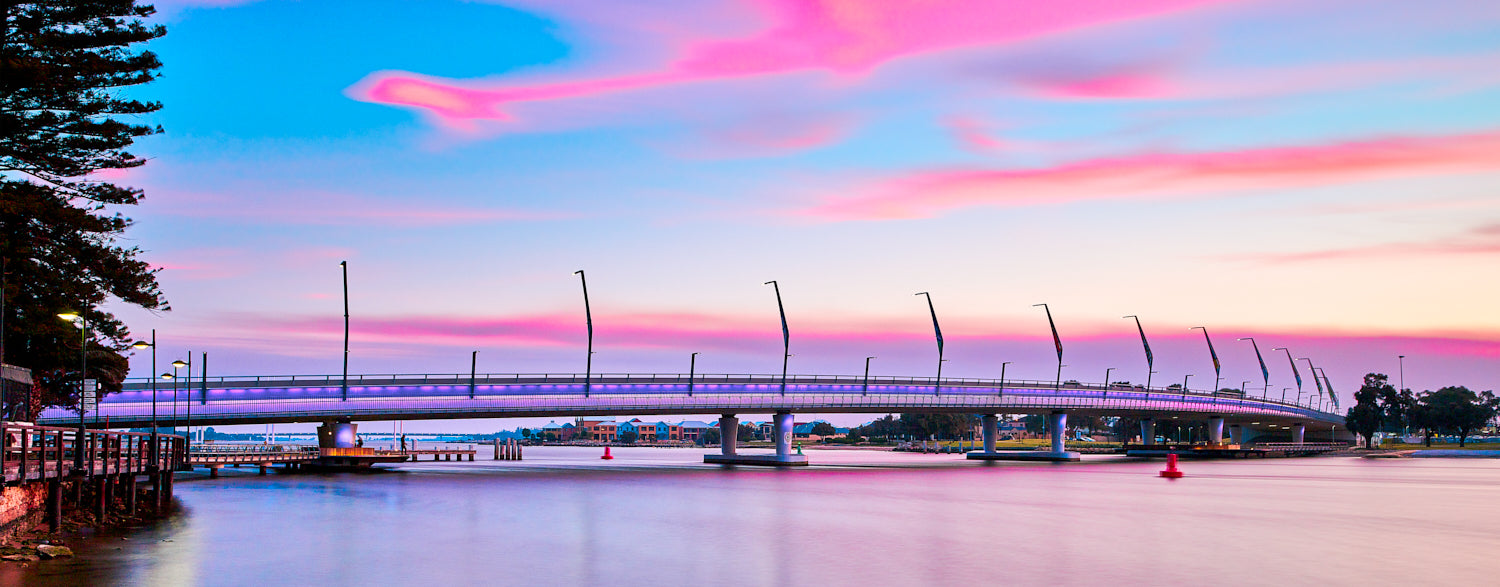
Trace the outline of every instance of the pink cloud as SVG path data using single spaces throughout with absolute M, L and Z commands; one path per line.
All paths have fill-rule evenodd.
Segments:
M 1500 224 L 1491 224 L 1472 229 L 1459 235 L 1419 242 L 1387 243 L 1358 247 L 1312 251 L 1244 256 L 1236 258 L 1269 263 L 1295 263 L 1345 259 L 1377 258 L 1382 259 L 1407 256 L 1434 256 L 1492 254 L 1500 253 Z
M 570 217 L 566 214 L 497 208 L 459 206 L 418 198 L 415 203 L 326 192 L 267 193 L 252 195 L 235 195 L 216 193 L 187 194 L 162 190 L 153 192 L 152 204 L 160 204 L 164 214 L 200 218 L 220 218 L 261 223 L 331 226 L 379 226 L 424 227 L 520 221 L 553 220 Z
M 398 71 L 375 72 L 348 90 L 351 96 L 362 100 L 413 108 L 432 115 L 452 129 L 476 131 L 475 121 L 507 122 L 517 117 L 508 107 L 527 102 L 542 102 L 733 78 L 815 70 L 855 76 L 896 58 L 957 48 L 1009 43 L 1087 27 L 1180 11 L 1224 0 L 1139 0 L 1101 3 L 1090 0 L 1057 0 L 1039 3 L 1026 0 L 955 0 L 939 3 L 916 0 L 869 2 L 861 0 L 759 0 L 753 3 L 768 24 L 755 34 L 738 38 L 662 39 L 661 43 L 680 48 L 677 60 L 623 75 L 585 77 L 552 83 L 505 85 L 482 83 L 462 83 Z M 1097 80 L 1072 87 L 1074 92 L 1132 92 L 1128 80 Z
M 953 210 L 977 207 L 1017 207 L 1101 200 L 1225 193 L 1261 189 L 1283 189 L 1416 175 L 1494 171 L 1500 164 L 1500 131 L 1438 137 L 1384 139 L 1304 147 L 1285 147 L 1206 153 L 1158 153 L 1081 161 L 1052 167 L 1015 170 L 976 169 L 921 172 L 876 182 L 852 197 L 830 196 L 814 205 L 788 212 L 794 216 L 825 221 L 910 219 L 930 217 Z

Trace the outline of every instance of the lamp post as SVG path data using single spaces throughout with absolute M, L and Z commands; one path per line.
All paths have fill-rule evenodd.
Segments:
M 1400 391 L 1405 391 L 1406 387 L 1404 383 L 1404 361 L 1405 355 L 1398 355 L 1398 365 L 1401 389 Z
M 1104 387 L 1106 395 L 1108 390 L 1110 386 L 1110 376 L 1112 371 L 1117 368 L 1111 367 L 1106 369 L 1106 376 L 1104 379 Z
M 1283 350 L 1287 357 L 1292 370 L 1300 398 L 1303 383 L 1295 362 L 1288 348 L 1284 347 L 1277 347 L 1272 350 Z M 1283 402 L 1285 398 L 1285 391 L 1284 389 L 1283 398 Z
M 1055 390 L 1060 390 L 1061 381 L 1060 378 L 1062 368 L 1063 352 L 1063 347 L 1052 317 L 1050 313 L 1050 307 L 1044 302 L 1039 304 L 1033 304 L 1033 307 L 1042 306 L 1046 313 L 1054 340 L 1058 362 L 1057 376 L 1055 382 Z
M 474 399 L 476 394 L 477 359 L 478 349 L 471 352 L 471 373 L 469 387 L 469 399 Z
M 1241 393 L 1242 397 L 1247 394 L 1246 393 L 1246 388 L 1250 380 L 1246 380 L 1242 382 L 1242 384 Z
M 1292 388 L 1288 387 L 1284 387 L 1283 389 L 1283 393 L 1281 398 L 1281 402 L 1284 403 L 1285 401 L 1286 393 Z
M 87 347 L 89 322 L 77 313 L 62 313 L 57 316 L 64 320 L 71 322 L 80 329 L 80 348 L 81 366 L 79 388 L 79 422 L 74 451 L 74 457 L 75 470 L 82 470 L 84 463 L 84 445 L 87 428 L 85 417 L 86 409 L 85 399 L 87 376 Z
M 785 397 L 788 361 L 791 355 L 789 351 L 789 332 L 782 299 L 779 293 L 779 283 L 775 280 L 762 283 L 772 285 L 776 296 L 783 334 L 784 345 L 783 364 L 780 387 L 780 395 Z
M 589 397 L 591 389 L 591 363 L 593 351 L 592 352 L 593 329 L 592 325 L 591 312 L 586 283 L 586 275 L 583 269 L 575 271 L 575 274 L 580 276 L 586 313 L 587 343 L 585 388 L 584 391 L 585 398 Z
M 1188 379 L 1194 374 L 1186 374 L 1184 377 L 1182 388 L 1183 395 L 1188 393 Z
M 1318 370 L 1313 363 L 1310 358 L 1299 358 L 1299 360 L 1306 361 L 1308 364 L 1318 391 L 1320 397 L 1323 390 L 1323 383 L 1318 374 Z M 1299 394 L 1298 405 L 1300 405 L 1300 399 L 1301 391 L 1299 388 Z
M 933 303 L 929 292 L 920 292 L 915 294 L 917 296 L 925 296 L 927 300 L 933 323 L 938 351 L 938 360 L 937 373 L 934 386 L 934 392 L 936 396 L 940 394 L 942 364 L 944 361 L 943 357 L 944 343 Z
M 151 416 L 151 424 L 150 449 L 154 458 L 157 443 L 158 426 L 157 419 L 157 403 L 156 378 L 153 374 L 150 378 L 152 411 Z M 150 373 L 154 374 L 156 367 L 156 338 L 155 329 L 152 329 L 150 342 L 142 340 L 134 342 L 131 347 L 136 349 L 151 348 L 151 364 Z
M 1218 390 L 1221 378 L 1221 364 L 1217 356 L 1206 328 L 1202 326 L 1190 327 L 1190 330 L 1198 329 L 1203 331 L 1208 348 L 1210 353 L 1216 376 L 1214 385 L 1212 391 L 1216 393 Z
M 865 366 L 862 390 L 862 396 L 868 394 L 870 363 L 870 361 L 878 357 L 870 356 L 865 358 Z
M 1122 318 L 1134 319 L 1142 342 L 1148 366 L 1148 376 L 1146 382 L 1146 388 L 1149 392 L 1151 385 L 1151 377 L 1154 372 L 1154 358 L 1142 326 L 1137 315 L 1129 315 Z
M 688 396 L 693 396 L 695 373 L 695 368 L 696 356 L 701 353 L 697 352 L 693 352 L 690 356 L 690 369 L 688 385 Z
M 343 283 L 344 329 L 343 352 L 343 361 L 341 383 L 341 401 L 348 401 L 348 379 L 349 339 L 349 303 L 347 269 L 347 261 L 341 261 L 340 265 L 342 273 Z
M 191 396 L 193 380 L 192 379 L 192 366 L 191 364 L 192 352 L 188 351 L 187 355 L 186 380 L 184 384 L 183 391 L 186 396 L 185 409 L 185 423 L 187 430 L 187 436 L 186 445 L 189 453 L 191 450 L 191 446 L 193 437 L 191 423 Z
M 1003 396 L 1004 387 L 1005 381 L 1005 376 L 1006 366 L 1012 363 L 1011 361 L 1002 362 L 1002 370 L 998 387 L 999 387 L 999 391 L 997 393 L 998 396 Z
M 1250 341 L 1257 357 L 1258 362 L 1263 374 L 1263 398 L 1267 395 L 1269 387 L 1269 372 L 1264 361 L 1263 357 L 1258 349 L 1258 345 L 1253 337 L 1242 337 L 1237 340 L 1243 341 L 1246 340 Z
M 170 377 L 167 377 L 164 373 L 163 377 L 173 381 L 173 399 L 172 397 L 173 412 L 172 421 L 175 435 L 176 431 L 177 419 L 177 399 L 178 393 L 177 374 L 177 370 L 188 365 L 181 360 L 174 360 L 170 365 L 173 369 Z

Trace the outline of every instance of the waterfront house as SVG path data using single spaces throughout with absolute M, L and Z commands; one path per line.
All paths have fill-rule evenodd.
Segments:
M 713 426 L 708 423 L 700 421 L 683 421 L 677 425 L 680 429 L 680 440 L 695 442 L 700 442 L 703 437 L 705 432 Z

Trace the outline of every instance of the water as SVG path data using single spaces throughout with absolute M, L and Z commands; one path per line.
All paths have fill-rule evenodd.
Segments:
M 1155 477 L 1163 463 L 1094 457 L 1068 465 L 968 463 L 955 456 L 863 451 L 807 451 L 817 466 L 788 470 L 746 469 L 727 471 L 700 464 L 703 450 L 616 448 L 616 461 L 598 460 L 599 449 L 533 447 L 524 462 L 410 462 L 387 474 L 233 476 L 178 483 L 183 514 L 148 530 L 89 540 L 78 560 L 0 571 L 0 583 L 111 585 L 503 585 L 510 584 L 613 585 L 731 584 L 736 585 L 1176 584 L 1281 585 L 1492 583 L 1500 464 L 1500 460 L 1311 458 L 1183 463 L 1188 478 L 1172 481 Z

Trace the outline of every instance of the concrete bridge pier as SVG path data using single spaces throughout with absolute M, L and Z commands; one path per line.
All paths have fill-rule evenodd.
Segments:
M 719 427 L 721 439 L 721 454 L 725 456 L 735 456 L 737 447 L 737 436 L 739 424 L 738 418 L 730 414 L 723 414 L 719 421 Z
M 1207 425 L 1208 443 L 1211 445 L 1218 445 L 1222 444 L 1224 429 L 1224 418 L 1220 416 L 1213 416 L 1209 418 Z
M 738 429 L 738 418 L 731 414 L 725 414 L 720 418 L 721 454 L 709 454 L 704 456 L 704 463 L 735 465 L 790 466 L 804 466 L 808 464 L 807 456 L 792 453 L 791 442 L 793 434 L 793 417 L 790 412 L 782 411 L 773 415 L 773 426 L 776 450 L 775 454 L 737 454 L 736 434 Z
M 1153 418 L 1142 418 L 1140 422 L 1141 444 L 1146 445 L 1154 445 L 1156 436 L 1155 433 L 1155 423 Z
M 982 419 L 983 424 L 982 427 L 983 452 L 988 453 L 994 453 L 996 444 L 998 417 L 993 414 L 985 414 Z
M 967 452 L 966 459 L 973 460 L 991 461 L 1002 460 L 1062 462 L 1069 461 L 1079 461 L 1081 457 L 1078 452 L 1065 451 L 1066 412 L 1058 411 L 1049 414 L 1048 419 L 1051 442 L 1051 449 L 1047 451 L 994 451 L 992 427 L 998 418 L 991 415 L 985 416 L 986 450 L 982 452 Z
M 1304 444 L 1305 436 L 1305 424 L 1300 422 L 1295 424 L 1291 427 L 1291 440 L 1293 444 L 1299 445 Z
M 1240 445 L 1244 442 L 1243 426 L 1239 424 L 1230 424 L 1229 427 L 1230 442 L 1234 445 Z

